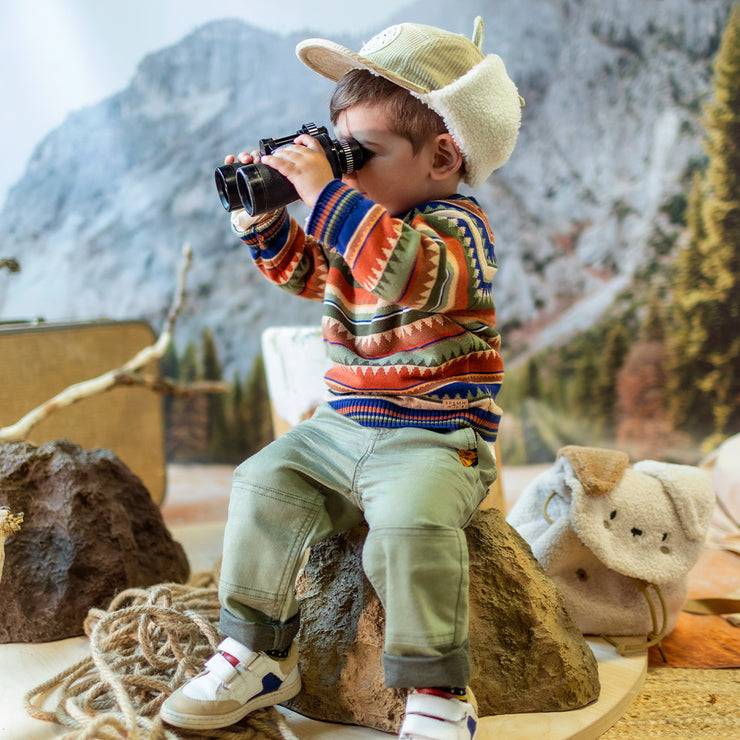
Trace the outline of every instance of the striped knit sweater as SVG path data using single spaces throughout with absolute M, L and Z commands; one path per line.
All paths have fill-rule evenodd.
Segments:
M 504 376 L 492 294 L 492 279 L 497 269 L 491 232 L 485 215 L 474 200 L 460 195 L 419 205 L 401 218 L 394 218 L 383 208 L 336 179 L 324 189 L 303 231 L 283 208 L 240 234 L 256 264 L 268 279 L 291 293 L 324 302 L 323 333 L 333 365 L 326 375 L 330 406 L 365 426 L 384 427 L 416 426 L 443 431 L 470 425 L 489 441 L 496 439 L 501 413 L 494 401 Z

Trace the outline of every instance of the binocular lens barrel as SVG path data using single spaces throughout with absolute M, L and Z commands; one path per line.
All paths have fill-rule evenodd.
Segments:
M 215 180 L 218 194 L 222 204 L 225 209 L 230 212 L 242 208 L 242 203 L 239 197 L 236 175 L 239 165 L 224 165 L 215 169 Z
M 274 169 L 260 163 L 246 164 L 238 164 L 223 165 L 215 170 L 215 180 L 219 198 L 224 209 L 230 212 L 243 208 L 251 215 L 259 215 L 289 204 L 299 197 L 291 182 Z
M 297 200 L 299 196 L 291 182 L 276 170 L 260 163 L 240 167 L 236 174 L 237 190 L 241 205 L 252 216 L 265 213 L 287 205 Z
M 298 199 L 298 195 L 291 182 L 276 170 L 261 163 L 244 164 L 238 163 L 220 166 L 215 171 L 216 188 L 223 206 L 228 212 L 243 208 L 252 216 L 259 215 L 284 206 Z M 305 124 L 296 134 L 280 139 L 263 139 L 260 143 L 262 153 L 270 153 L 280 146 L 291 143 L 299 133 L 307 133 L 316 137 L 321 144 L 331 165 L 335 177 L 360 169 L 371 154 L 354 140 L 332 140 L 327 134 L 325 128 L 318 128 L 312 124 Z

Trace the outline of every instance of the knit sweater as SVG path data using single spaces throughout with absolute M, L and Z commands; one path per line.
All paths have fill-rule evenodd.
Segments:
M 330 406 L 365 426 L 382 427 L 416 426 L 444 432 L 469 425 L 491 442 L 496 438 L 501 412 L 494 402 L 504 376 L 492 294 L 492 280 L 496 270 L 494 239 L 485 215 L 474 199 L 460 195 L 421 204 L 399 218 L 336 179 L 325 187 L 302 230 L 283 208 L 239 234 L 250 250 L 253 261 L 267 278 L 288 292 L 324 303 L 322 330 L 333 367 L 325 374 Z

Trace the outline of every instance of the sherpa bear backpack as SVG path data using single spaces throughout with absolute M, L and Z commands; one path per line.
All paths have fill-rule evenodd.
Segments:
M 627 454 L 619 451 L 572 446 L 561 449 L 555 464 L 528 484 L 506 519 L 530 545 L 534 555 L 561 590 L 583 634 L 603 635 L 647 635 L 648 643 L 653 645 L 674 628 L 687 595 L 687 576 L 702 551 L 715 499 L 710 478 L 697 467 L 644 460 L 630 467 Z

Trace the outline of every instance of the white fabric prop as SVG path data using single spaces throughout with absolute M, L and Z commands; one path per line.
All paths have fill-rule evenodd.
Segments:
M 534 556 L 560 588 L 583 634 L 648 636 L 648 643 L 656 643 L 675 626 L 687 595 L 687 576 L 702 551 L 715 499 L 711 479 L 699 468 L 647 460 L 630 467 L 627 455 L 619 451 L 574 446 L 562 448 L 554 465 L 536 478 L 524 490 L 506 519 L 531 546 Z M 645 643 L 621 648 L 645 648 Z

